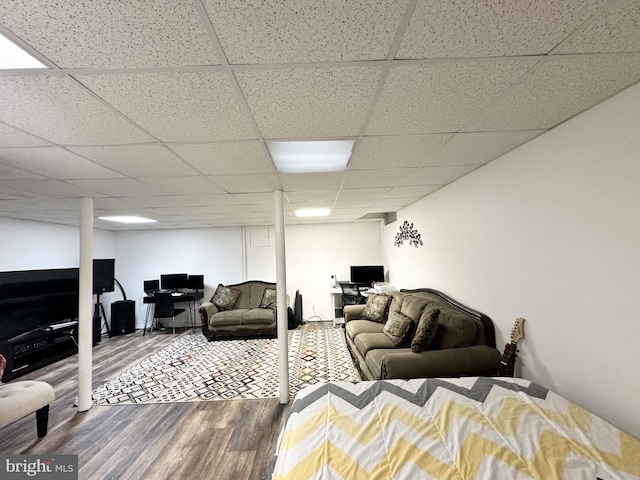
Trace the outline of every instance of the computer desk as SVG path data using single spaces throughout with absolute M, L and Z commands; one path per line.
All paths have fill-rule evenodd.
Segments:
M 197 324 L 197 320 L 196 311 L 204 296 L 204 292 L 198 291 L 193 292 L 179 292 L 181 295 L 176 295 L 172 294 L 172 299 L 174 304 L 179 303 L 183 303 L 187 304 L 190 317 L 190 321 L 191 325 Z M 150 307 L 156 303 L 156 300 L 152 294 L 143 296 L 143 304 L 147 304 L 147 309 L 145 319 L 145 325 L 147 325 L 152 310 Z M 150 331 L 153 329 L 153 316 L 151 318 Z M 143 337 L 145 334 L 147 329 L 143 329 Z
M 333 326 L 339 325 L 343 325 L 345 323 L 344 314 L 342 311 L 342 287 L 329 287 L 329 292 L 331 296 L 332 302 L 332 310 L 333 314 L 332 316 Z M 368 297 L 369 291 L 364 289 L 359 291 L 363 297 Z M 342 316 L 339 314 L 342 313 Z

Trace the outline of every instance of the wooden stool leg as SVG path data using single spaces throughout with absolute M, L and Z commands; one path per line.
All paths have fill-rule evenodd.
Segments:
M 39 438 L 43 437 L 47 434 L 48 424 L 49 405 L 47 405 L 36 411 L 37 433 Z

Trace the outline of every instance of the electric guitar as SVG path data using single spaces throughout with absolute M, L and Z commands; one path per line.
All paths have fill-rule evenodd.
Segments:
M 517 318 L 511 332 L 511 343 L 506 344 L 504 352 L 501 359 L 500 366 L 499 376 L 512 377 L 514 376 L 514 369 L 518 351 L 517 346 L 520 341 L 524 339 L 524 326 L 525 318 Z

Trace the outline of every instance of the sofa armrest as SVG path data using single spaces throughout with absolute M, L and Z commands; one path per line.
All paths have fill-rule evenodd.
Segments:
M 361 319 L 361 315 L 366 305 L 348 305 L 343 308 L 344 319 L 345 317 L 345 323 L 346 323 L 352 320 L 356 320 Z
M 498 374 L 501 355 L 497 349 L 484 345 L 477 345 L 469 347 L 427 351 L 419 353 L 414 353 L 409 351 L 391 352 L 383 356 L 381 378 L 386 379 L 399 379 L 474 376 L 493 376 Z
M 201 316 L 203 323 L 206 323 L 213 314 L 220 312 L 217 306 L 210 302 L 205 303 L 201 304 L 198 310 Z

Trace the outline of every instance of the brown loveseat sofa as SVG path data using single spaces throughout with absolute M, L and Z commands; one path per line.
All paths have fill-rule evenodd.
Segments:
M 346 324 L 345 329 L 347 345 L 364 380 L 423 378 L 428 377 L 490 376 L 498 374 L 501 355 L 495 347 L 495 333 L 493 323 L 489 317 L 464 306 L 437 290 L 425 289 L 405 290 L 390 293 L 391 302 L 383 318 L 374 321 L 361 318 L 366 305 L 346 306 L 344 311 Z M 435 334 L 425 351 L 415 353 L 412 349 L 412 336 L 415 331 L 415 325 L 428 308 L 439 310 Z M 390 312 L 409 312 L 414 322 L 413 330 L 402 344 L 396 345 L 384 330 Z
M 273 336 L 277 332 L 276 315 L 275 284 L 261 281 L 248 281 L 242 283 L 224 286 L 220 284 L 209 302 L 203 303 L 199 308 L 202 324 L 203 333 L 209 341 L 222 337 L 252 336 L 261 335 Z

